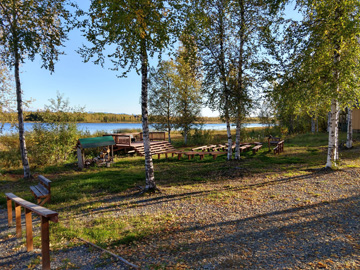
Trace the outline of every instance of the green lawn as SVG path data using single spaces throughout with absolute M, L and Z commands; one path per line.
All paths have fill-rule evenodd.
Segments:
M 119 211 L 131 207 L 139 186 L 145 185 L 144 157 L 122 157 L 116 159 L 111 168 L 99 167 L 92 167 L 78 172 L 75 163 L 67 164 L 57 167 L 38 168 L 32 173 L 36 176 L 41 173 L 52 181 L 52 201 L 44 206 L 48 208 L 59 212 L 60 223 L 51 225 L 51 235 L 52 249 L 60 248 L 78 243 L 77 238 L 83 237 L 104 247 L 109 247 L 121 244 L 128 244 L 142 239 L 150 234 L 176 228 L 177 217 L 164 213 L 146 213 L 121 219 L 114 219 L 107 215 L 108 211 Z M 323 168 L 326 162 L 327 142 L 327 134 L 302 134 L 286 138 L 285 145 L 285 152 L 275 156 L 268 148 L 266 144 L 255 155 L 250 151 L 242 154 L 241 161 L 226 161 L 226 156 L 220 156 L 215 160 L 210 156 L 205 156 L 204 161 L 197 157 L 188 161 L 186 156 L 179 161 L 176 157 L 166 160 L 164 156 L 159 160 L 154 156 L 155 177 L 158 187 L 165 193 L 177 190 L 187 190 L 187 194 L 206 193 L 205 199 L 213 202 L 226 203 L 228 197 L 236 196 L 232 190 L 231 181 L 248 176 L 259 176 L 259 178 L 274 179 L 280 175 L 293 176 L 303 175 L 309 170 Z M 28 201 L 34 201 L 28 186 L 37 183 L 36 179 L 29 181 L 22 179 L 21 168 L 13 170 L 3 169 L 0 178 L 0 188 L 2 192 L 0 203 L 4 208 L 6 202 L 4 192 L 12 192 Z M 360 167 L 359 154 L 360 143 L 355 141 L 353 149 L 340 151 L 340 168 L 349 167 Z M 203 187 L 227 183 L 222 191 L 209 191 Z M 98 212 L 104 210 L 104 214 L 94 216 L 89 223 L 82 222 L 82 217 L 91 216 L 94 209 Z M 144 195 L 144 199 L 151 198 L 151 195 Z M 35 239 L 35 245 L 39 245 L 39 239 Z M 179 199 L 190 199 L 185 196 Z M 343 133 L 341 139 L 345 138 Z

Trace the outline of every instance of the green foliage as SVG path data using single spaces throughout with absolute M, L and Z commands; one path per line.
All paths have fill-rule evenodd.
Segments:
M 0 167 L 8 169 L 12 169 L 17 168 L 21 165 L 21 157 L 20 152 L 19 139 L 17 135 L 16 134 L 12 134 L 10 135 L 4 135 L 0 136 Z
M 152 122 L 155 129 L 160 130 L 166 130 L 170 139 L 170 132 L 174 127 L 176 119 L 177 112 L 176 111 L 176 98 L 177 90 L 174 84 L 175 67 L 173 60 L 163 61 L 159 63 L 157 69 L 151 67 L 149 78 L 149 109 L 151 117 L 150 121 Z
M 213 131 L 209 130 L 204 130 L 196 128 L 189 134 L 189 138 L 188 138 L 190 146 L 191 145 L 206 145 L 212 143 L 214 138 Z
M 2 0 L 0 7 L 0 17 L 1 27 L 0 44 L 2 48 L 0 55 L 2 59 L 9 67 L 13 67 L 16 61 L 22 62 L 27 58 L 34 61 L 35 55 L 39 55 L 43 62 L 43 66 L 51 71 L 54 71 L 54 63 L 58 60 L 58 56 L 62 54 L 59 48 L 67 37 L 66 33 L 67 29 L 64 25 L 71 18 L 71 14 L 66 10 L 67 0 L 48 0 L 22 1 Z
M 36 123 L 33 127 L 33 133 L 31 133 L 32 137 L 27 140 L 32 140 L 32 144 L 28 146 L 29 150 L 29 156 L 33 163 L 40 165 L 47 165 L 61 163 L 68 161 L 74 160 L 74 148 L 76 144 L 77 140 L 81 135 L 79 131 L 77 130 L 76 123 L 60 123 L 62 124 L 54 123 Z
M 175 63 L 176 71 L 174 75 L 174 86 L 177 90 L 176 95 L 176 104 L 175 106 L 177 114 L 176 121 L 176 128 L 181 130 L 183 137 L 184 135 L 185 145 L 187 142 L 187 137 L 191 129 L 199 125 L 200 116 L 202 104 L 201 86 L 200 81 L 200 73 L 198 69 L 199 62 L 197 58 L 193 59 L 188 59 L 187 50 L 185 47 L 179 49 Z

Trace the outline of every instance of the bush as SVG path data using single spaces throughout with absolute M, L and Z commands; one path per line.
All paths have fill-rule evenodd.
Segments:
M 17 134 L 13 134 L 9 135 L 4 135 L 0 136 L 0 167 L 3 168 L 7 168 L 11 169 L 20 167 L 22 163 L 21 160 L 20 148 L 19 143 L 19 138 Z
M 34 124 L 32 135 L 28 139 L 31 143 L 28 148 L 29 152 L 30 164 L 37 165 L 49 165 L 61 163 L 71 160 L 74 160 L 75 154 L 75 147 L 77 140 L 82 134 L 77 129 L 76 123 L 52 123 L 48 124 L 42 123 Z

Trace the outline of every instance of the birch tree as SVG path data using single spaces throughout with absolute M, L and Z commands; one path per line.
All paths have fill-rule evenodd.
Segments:
M 192 128 L 197 125 L 201 115 L 200 116 L 202 105 L 202 99 L 200 90 L 201 82 L 201 78 L 196 65 L 199 64 L 197 60 L 193 60 L 189 59 L 189 55 L 186 49 L 180 46 L 175 62 L 176 74 L 175 72 L 174 83 L 176 90 L 176 108 L 177 116 L 176 120 L 177 124 L 177 128 L 181 130 L 184 137 L 185 144 L 187 144 L 188 135 Z
M 153 160 L 151 156 L 149 135 L 148 118 L 148 73 L 149 59 L 159 53 L 163 52 L 172 43 L 171 34 L 172 30 L 176 29 L 173 10 L 176 5 L 176 1 L 169 1 L 157 0 L 153 1 L 145 0 L 136 1 L 132 0 L 128 1 L 114 1 L 116 0 L 102 1 L 92 0 L 89 11 L 85 12 L 79 12 L 79 15 L 86 15 L 87 19 L 82 22 L 83 31 L 86 38 L 92 45 L 80 49 L 80 53 L 86 62 L 94 58 L 94 63 L 103 65 L 108 57 L 113 64 L 113 70 L 117 71 L 122 70 L 121 76 L 124 76 L 131 70 L 135 69 L 141 76 L 141 100 L 142 122 L 145 158 L 146 185 L 143 192 L 153 192 L 158 189 L 155 184 Z
M 42 61 L 42 67 L 48 69 L 53 72 L 55 63 L 62 52 L 59 48 L 63 43 L 67 36 L 66 35 L 67 28 L 63 23 L 70 19 L 70 14 L 65 8 L 66 4 L 66 0 L 35 0 L 31 1 L 21 0 L 2 0 L 0 3 L 0 57 L 8 67 L 14 69 L 14 74 L 16 94 L 20 148 L 25 178 L 31 178 L 30 170 L 25 139 L 24 132 L 23 101 L 22 95 L 23 91 L 21 86 L 20 75 L 20 64 L 27 59 L 34 60 L 35 56 L 39 55 Z
M 353 147 L 353 135 L 352 118 L 352 113 L 353 111 L 349 105 L 346 109 L 347 113 L 347 134 L 346 147 L 349 149 Z
M 153 124 L 157 130 L 167 130 L 168 134 L 168 140 L 171 144 L 171 130 L 175 127 L 176 111 L 176 89 L 174 84 L 174 80 L 175 66 L 172 60 L 160 62 L 157 69 L 153 68 L 150 70 L 149 91 L 149 107 L 152 119 Z
M 196 43 L 203 67 L 204 77 L 202 86 L 202 90 L 207 96 L 207 104 L 213 109 L 219 111 L 226 124 L 227 132 L 228 149 L 227 154 L 227 160 L 232 160 L 232 139 L 230 123 L 231 119 L 230 109 L 233 97 L 229 83 L 229 76 L 231 63 L 231 59 L 235 57 L 232 36 L 231 1 L 227 0 L 202 0 L 194 3 L 194 11 L 193 32 L 196 37 Z
M 339 157 L 338 150 L 338 129 L 339 113 L 340 109 L 344 109 L 348 104 L 353 104 L 360 96 L 358 89 L 360 88 L 360 45 L 358 41 L 358 37 L 360 33 L 360 2 L 356 0 L 330 0 L 326 1 L 299 1 L 304 20 L 301 26 L 306 38 L 303 41 L 304 46 L 301 54 L 302 60 L 302 65 L 313 72 L 309 76 L 314 82 L 321 81 L 320 89 L 322 98 L 330 104 L 330 124 L 327 160 L 325 167 L 329 168 L 337 165 L 337 161 Z M 310 100 L 313 96 L 311 92 L 308 92 L 306 100 Z

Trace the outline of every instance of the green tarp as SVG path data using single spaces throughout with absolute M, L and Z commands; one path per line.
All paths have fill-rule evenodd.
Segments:
M 112 136 L 105 136 L 101 137 L 97 137 L 89 138 L 79 139 L 79 142 L 82 148 L 93 148 L 100 147 L 104 146 L 115 145 L 115 142 Z

